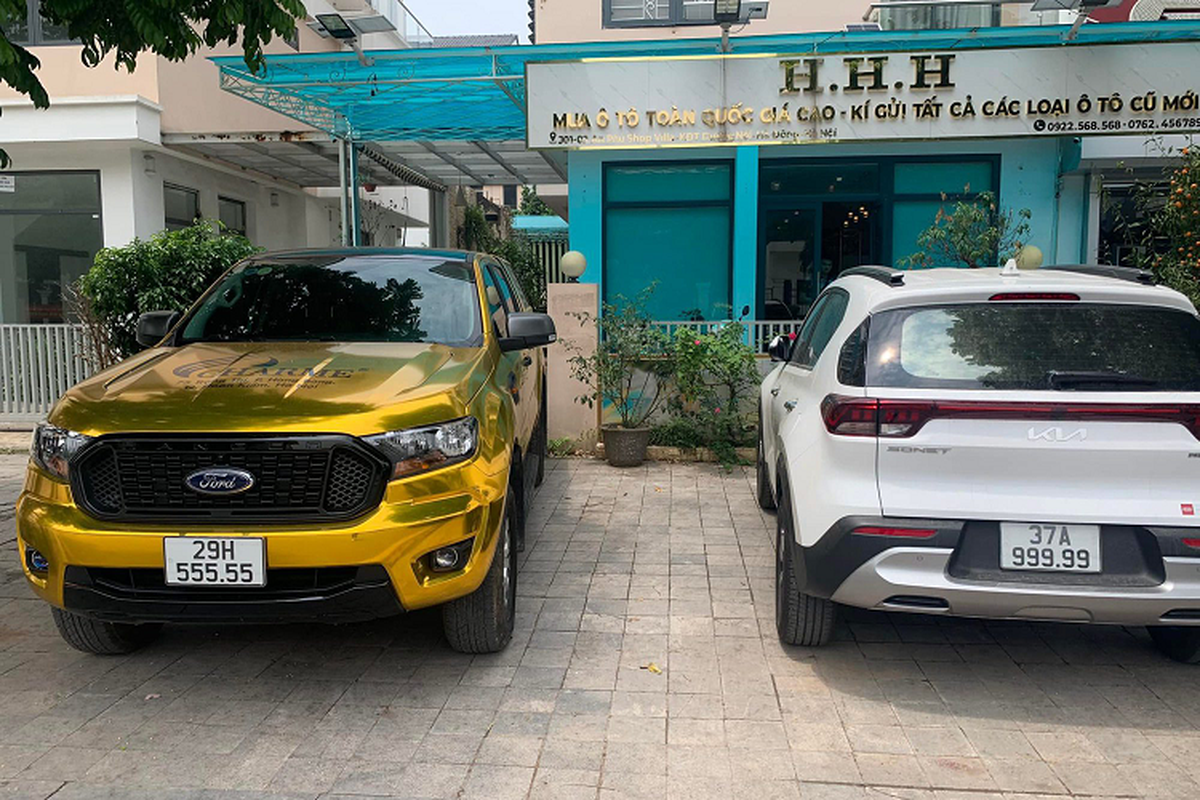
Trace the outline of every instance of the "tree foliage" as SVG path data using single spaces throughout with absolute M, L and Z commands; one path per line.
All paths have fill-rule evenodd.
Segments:
M 546 285 L 544 268 L 527 242 L 518 238 L 502 238 L 496 234 L 492 225 L 488 223 L 482 209 L 477 206 L 467 206 L 464 211 L 464 218 L 458 234 L 459 245 L 465 249 L 486 253 L 504 260 L 512 268 L 528 300 L 536 310 L 546 311 Z
M 932 225 L 917 236 L 918 252 L 899 261 L 904 268 L 920 268 L 951 266 L 973 268 L 990 267 L 1016 257 L 1029 235 L 1031 214 L 1027 208 L 1016 212 L 1000 210 L 995 193 L 983 192 L 968 200 L 959 200 L 949 212 L 944 205 L 940 207 Z
M 1200 148 L 1188 147 L 1181 150 L 1179 163 L 1170 170 L 1168 188 L 1164 202 L 1161 192 L 1146 191 L 1140 199 L 1149 224 L 1144 228 L 1142 246 L 1138 249 L 1142 259 L 1139 265 L 1153 270 L 1160 282 L 1185 294 L 1195 304 L 1200 305 Z
M 297 19 L 302 19 L 306 11 L 301 0 L 101 0 L 40 0 L 40 14 L 45 21 L 65 28 L 69 37 L 82 44 L 81 60 L 87 67 L 95 67 L 110 53 L 114 55 L 117 66 L 133 71 L 140 53 L 150 52 L 175 61 L 186 59 L 202 46 L 235 45 L 240 40 L 246 64 L 256 72 L 263 64 L 263 46 L 277 36 L 286 38 L 295 32 Z M 9 37 L 14 22 L 25 20 L 27 12 L 26 0 L 0 0 L 0 80 L 31 99 L 36 108 L 47 108 L 51 99 L 36 74 L 41 62 L 27 49 Z M 8 165 L 8 157 L 0 153 L 1 166 Z
M 107 335 L 106 347 L 120 359 L 137 352 L 136 327 L 139 314 L 157 310 L 184 310 L 190 307 L 210 285 L 234 264 L 260 250 L 242 235 L 218 233 L 209 222 L 200 222 L 189 228 L 175 231 L 163 231 L 146 240 L 136 239 L 126 246 L 106 248 L 99 252 L 91 269 L 79 281 L 78 292 L 85 300 L 87 310 L 97 324 L 88 327 L 105 331 Z
M 521 197 L 517 213 L 521 215 L 530 216 L 558 216 L 541 198 L 533 187 L 527 186 L 521 187 Z

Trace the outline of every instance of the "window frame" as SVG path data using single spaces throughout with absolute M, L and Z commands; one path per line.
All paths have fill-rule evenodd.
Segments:
M 67 38 L 59 39 L 46 39 L 42 16 L 40 12 L 40 0 L 25 0 L 26 8 L 26 16 L 25 20 L 27 33 L 26 37 L 18 39 L 14 38 L 13 43 L 26 47 L 61 46 L 79 45 L 79 40 Z
M 180 230 L 190 227 L 203 217 L 200 205 L 200 190 L 179 184 L 164 181 L 163 185 L 164 199 L 164 230 Z M 188 193 L 195 197 L 196 214 L 191 221 L 185 223 L 179 218 L 174 218 L 167 215 L 166 204 L 166 193 L 168 189 Z
M 668 18 L 664 20 L 641 19 L 629 20 L 613 20 L 613 0 L 602 0 L 602 27 L 606 29 L 613 29 L 678 27 L 713 26 L 718 24 L 713 19 L 701 20 L 687 20 L 684 13 L 685 0 L 668 0 L 669 7 Z M 700 5 L 700 0 L 686 0 Z
M 225 233 L 235 233 L 243 236 L 247 236 L 248 228 L 248 203 L 240 199 L 223 195 L 218 195 L 218 219 L 225 228 Z M 242 225 L 240 229 L 227 225 L 222 218 L 222 204 L 229 204 L 239 206 L 241 211 Z

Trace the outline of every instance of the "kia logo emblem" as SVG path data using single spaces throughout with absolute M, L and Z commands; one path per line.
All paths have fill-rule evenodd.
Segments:
M 188 475 L 185 480 L 185 484 L 192 490 L 200 494 L 211 495 L 226 495 L 242 493 L 253 487 L 255 483 L 255 478 L 251 473 L 240 469 L 221 467 L 214 467 L 199 470 Z

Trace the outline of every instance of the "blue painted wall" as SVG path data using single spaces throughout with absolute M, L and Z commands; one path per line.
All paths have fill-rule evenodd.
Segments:
M 600 283 L 603 258 L 603 173 L 604 163 L 678 160 L 733 159 L 735 166 L 734 215 L 734 240 L 732 249 L 733 305 L 736 316 L 744 305 L 754 306 L 758 282 L 758 168 L 763 159 L 804 156 L 877 158 L 883 156 L 1000 156 L 1000 205 L 1005 209 L 1031 211 L 1029 243 L 1042 248 L 1048 262 L 1080 261 L 1085 245 L 1086 194 L 1073 176 L 1060 177 L 1062 171 L 1076 168 L 1077 159 L 1072 141 L 1042 138 L 1004 140 L 954 141 L 783 147 L 759 147 L 571 152 L 569 159 L 570 239 L 572 249 L 582 251 L 589 261 L 582 281 Z

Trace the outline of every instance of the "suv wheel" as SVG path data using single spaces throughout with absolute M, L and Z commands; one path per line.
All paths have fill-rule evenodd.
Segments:
M 791 645 L 820 646 L 829 642 L 833 634 L 836 617 L 836 606 L 831 600 L 811 596 L 798 590 L 790 544 L 794 539 L 790 495 L 785 485 L 781 481 L 778 504 L 776 550 L 776 627 L 781 642 Z
M 51 610 L 56 627 L 65 642 L 79 651 L 97 655 L 119 655 L 131 653 L 155 639 L 161 630 L 161 624 L 126 624 L 106 622 L 82 616 L 53 606 Z
M 759 431 L 757 445 L 756 471 L 757 501 L 761 509 L 769 511 L 776 509 L 777 502 L 771 487 L 770 476 L 764 458 L 762 419 L 760 410 Z
M 1200 628 L 1180 626 L 1152 626 L 1148 628 L 1152 639 L 1160 651 L 1177 661 L 1188 664 L 1200 664 Z
M 495 554 L 488 572 L 482 584 L 473 593 L 443 605 L 443 623 L 445 635 L 451 647 L 458 652 L 476 654 L 501 652 L 508 644 L 514 631 L 517 575 L 517 551 L 514 533 L 515 521 L 513 505 L 520 499 L 510 488 L 500 532 Z

